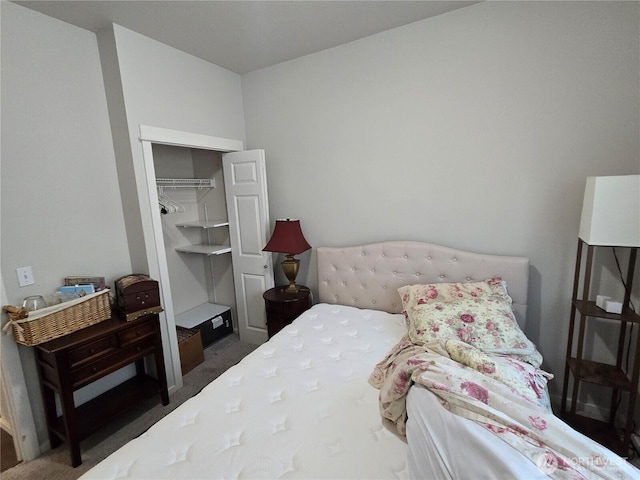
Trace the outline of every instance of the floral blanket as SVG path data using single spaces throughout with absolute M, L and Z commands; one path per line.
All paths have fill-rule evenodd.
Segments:
M 405 435 L 406 413 L 406 395 L 413 382 L 418 383 L 430 389 L 439 399 L 443 407 L 456 414 L 473 420 L 515 448 L 537 465 L 543 473 L 558 479 L 605 478 L 639 478 L 639 471 L 619 457 L 569 427 L 552 413 L 543 393 L 547 382 L 553 376 L 539 369 L 541 359 L 540 355 L 502 355 L 488 354 L 460 340 L 450 339 L 417 346 L 406 335 L 375 368 L 368 381 L 380 391 L 379 398 L 381 415 L 394 424 L 399 434 Z

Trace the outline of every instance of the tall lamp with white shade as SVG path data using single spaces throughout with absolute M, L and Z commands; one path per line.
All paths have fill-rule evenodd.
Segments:
M 640 247 L 640 175 L 627 175 L 623 176 L 587 177 L 579 232 L 579 236 L 586 244 L 602 246 Z
M 633 330 L 634 324 L 640 324 L 640 316 L 634 311 L 631 296 L 637 253 L 640 246 L 640 175 L 587 177 L 580 224 L 567 349 L 561 408 L 561 415 L 572 425 L 622 456 L 628 454 L 634 422 L 634 413 L 640 378 L 640 330 L 634 334 Z M 604 295 L 596 295 L 596 301 L 590 300 L 593 258 L 595 249 L 603 246 L 612 248 L 617 261 L 616 248 L 624 248 L 629 250 L 626 282 L 619 271 L 625 291 L 624 301 L 618 302 Z M 619 331 L 617 346 L 612 347 L 617 351 L 615 364 L 596 361 L 584 347 L 587 334 L 587 319 L 608 319 L 612 327 L 617 324 Z M 579 385 L 584 382 L 612 389 L 608 421 L 603 422 L 577 411 Z M 622 392 L 627 392 L 628 398 L 624 420 L 624 433 L 620 439 L 615 425 Z M 632 351 L 634 336 L 636 353 L 630 365 L 624 361 L 625 351 Z M 578 296 L 581 273 L 583 245 L 587 246 L 582 279 L 582 295 Z M 574 378 L 572 392 L 569 397 L 569 378 Z M 574 329 L 578 325 L 578 339 L 574 341 Z M 571 405 L 567 410 L 569 398 Z

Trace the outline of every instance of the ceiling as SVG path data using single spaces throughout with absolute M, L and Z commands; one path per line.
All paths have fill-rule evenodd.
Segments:
M 239 1 L 193 1 L 189 0 L 167 1 L 113 1 L 109 0 L 63 1 L 13 1 L 18 4 L 93 32 L 106 27 L 112 22 L 232 71 L 241 74 L 327 49 L 374 34 L 471 5 L 478 1 Z

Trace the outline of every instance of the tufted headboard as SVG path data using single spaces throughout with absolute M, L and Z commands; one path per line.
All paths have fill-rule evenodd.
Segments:
M 427 243 L 404 241 L 394 241 L 342 248 L 322 247 L 317 249 L 319 301 L 325 303 L 338 304 L 397 313 L 401 312 L 402 306 L 397 289 L 403 285 L 430 283 L 479 281 L 494 277 L 500 277 L 507 282 L 507 289 L 513 300 L 513 305 L 519 325 L 524 328 L 526 317 L 529 269 L 529 259 L 524 257 L 486 255 L 462 251 Z

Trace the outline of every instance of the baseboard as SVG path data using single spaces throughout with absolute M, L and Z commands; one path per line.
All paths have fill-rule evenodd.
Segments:
M 576 410 L 585 414 L 590 417 L 601 421 L 608 422 L 609 416 L 609 408 L 603 408 L 595 404 L 577 401 Z M 561 396 L 556 394 L 550 396 L 550 400 L 555 412 L 560 412 L 561 408 Z M 624 425 L 625 419 L 623 413 L 619 412 L 616 418 L 616 425 Z M 568 397 L 567 402 L 567 406 L 571 405 L 572 399 Z M 640 435 L 640 427 L 635 430 L 635 435 Z
M 595 419 L 603 421 L 607 421 L 609 416 L 609 409 L 604 409 L 596 404 L 590 403 L 585 403 L 579 401 L 576 406 L 578 411 L 583 412 L 589 416 Z M 554 394 L 556 395 L 550 395 L 550 400 L 552 404 L 554 411 L 560 412 L 561 403 L 562 403 L 560 395 Z M 567 402 L 567 406 L 571 405 L 572 399 L 568 397 Z

